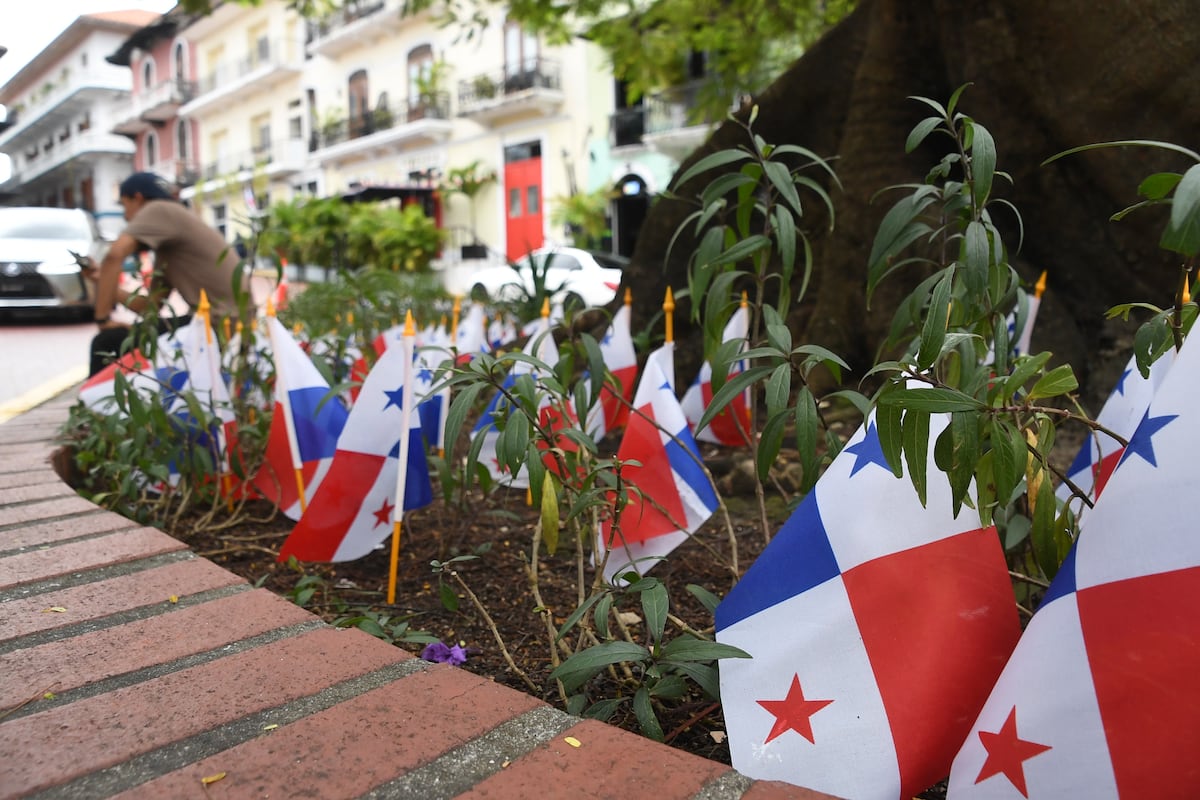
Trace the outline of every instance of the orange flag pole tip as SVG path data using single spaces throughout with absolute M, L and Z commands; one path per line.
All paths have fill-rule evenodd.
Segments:
M 628 306 L 632 304 L 632 293 L 630 287 L 626 287 L 624 291 L 624 304 Z
M 668 285 L 666 291 L 662 308 L 664 312 L 665 324 L 665 341 L 669 343 L 674 342 L 673 327 L 673 312 L 676 308 L 671 289 Z
M 415 326 L 413 316 L 410 309 L 406 313 L 403 335 L 408 337 L 415 336 Z
M 1042 296 L 1046 288 L 1047 278 L 1047 271 L 1043 270 L 1038 280 L 1035 285 L 1035 298 L 1040 299 Z
M 741 302 L 740 304 L 742 308 L 748 308 L 748 295 L 747 291 L 743 290 L 741 294 Z
M 548 295 L 544 299 L 541 311 L 542 318 L 549 318 L 550 314 L 550 300 Z

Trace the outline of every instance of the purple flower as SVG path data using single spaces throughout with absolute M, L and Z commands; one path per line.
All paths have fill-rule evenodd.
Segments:
M 460 645 L 448 646 L 441 642 L 435 642 L 427 645 L 422 651 L 421 658 L 431 662 L 446 663 L 453 665 L 461 665 L 468 659 L 465 651 Z

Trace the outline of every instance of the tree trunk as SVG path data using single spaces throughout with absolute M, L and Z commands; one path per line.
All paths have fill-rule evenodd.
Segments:
M 1109 216 L 1137 200 L 1136 189 L 1142 178 L 1161 170 L 1183 171 L 1190 164 L 1182 156 L 1144 148 L 1122 148 L 1077 155 L 1041 167 L 1044 159 L 1075 146 L 1120 139 L 1156 139 L 1192 147 L 1200 116 L 1200 64 L 1194 56 L 1200 32 L 1200 5 L 1192 0 L 1147 0 L 1140 3 L 1046 0 L 862 0 L 856 11 L 822 39 L 754 101 L 760 110 L 753 129 L 769 143 L 797 143 L 832 159 L 843 188 L 831 188 L 837 218 L 833 233 L 824 233 L 825 219 L 809 220 L 815 260 L 813 287 L 790 321 L 800 340 L 823 344 L 846 356 L 855 372 L 845 379 L 854 383 L 869 367 L 888 327 L 895 304 L 921 276 L 915 268 L 886 280 L 868 310 L 865 303 L 866 264 L 877 226 L 895 198 L 882 190 L 897 184 L 919 182 L 944 153 L 945 137 L 931 137 L 918 152 L 904 154 L 906 134 L 929 110 L 908 97 L 918 95 L 945 102 L 957 87 L 969 82 L 958 109 L 991 130 L 997 144 L 999 169 L 1012 174 L 1012 187 L 997 179 L 995 193 L 1010 200 L 1021 213 L 1023 232 L 1006 210 L 995 208 L 1014 265 L 1029 284 L 1047 269 L 1048 287 L 1033 336 L 1034 351 L 1052 350 L 1056 360 L 1073 363 L 1090 399 L 1105 396 L 1115 381 L 1112 370 L 1125 362 L 1135 321 L 1104 321 L 1107 308 L 1131 300 L 1171 306 L 1181 260 L 1156 246 L 1168 213 L 1164 207 L 1141 210 L 1116 223 Z M 676 228 L 694 206 L 664 197 L 651 208 L 626 277 L 635 286 L 635 319 L 648 320 L 658 311 L 665 286 L 686 286 L 687 258 L 694 240 L 684 236 L 667 252 Z M 709 153 L 739 144 L 745 132 L 727 122 L 680 169 Z M 700 359 L 699 346 L 679 348 L 681 376 L 691 375 Z M 684 302 L 676 313 L 678 339 L 696 336 Z M 714 176 L 712 172 L 686 186 L 671 187 L 686 198 Z

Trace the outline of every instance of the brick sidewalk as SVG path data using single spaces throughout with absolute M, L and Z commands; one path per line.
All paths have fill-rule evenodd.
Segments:
M 91 505 L 62 482 L 50 464 L 54 437 L 76 395 L 73 390 L 0 426 L 0 798 L 421 798 L 576 798 L 756 800 L 827 798 L 822 794 L 780 783 L 752 781 L 729 768 L 598 722 L 575 719 L 529 696 L 456 668 L 426 662 L 355 629 L 334 629 L 310 613 L 193 554 L 178 540 Z

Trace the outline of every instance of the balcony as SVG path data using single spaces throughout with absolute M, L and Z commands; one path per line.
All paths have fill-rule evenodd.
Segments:
M 276 141 L 235 154 L 221 157 L 204 165 L 198 177 L 206 183 L 215 182 L 219 185 L 228 182 L 244 182 L 256 176 L 265 176 L 272 179 L 283 177 L 305 169 L 308 157 L 304 139 L 286 139 Z
M 559 110 L 564 100 L 558 64 L 547 59 L 537 58 L 490 73 L 481 73 L 470 80 L 458 82 L 459 115 L 489 125 L 505 123 L 519 118 L 549 115 Z
M 56 142 L 51 147 L 42 149 L 35 157 L 30 158 L 28 152 L 19 164 L 14 158 L 12 172 L 6 184 L 16 186 L 23 185 L 48 176 L 54 171 L 79 159 L 86 160 L 101 155 L 116 155 L 133 156 L 134 146 L 127 138 L 102 131 L 86 131 Z
M 196 183 L 200 176 L 200 168 L 195 161 L 188 159 L 166 159 L 149 166 L 148 170 L 164 178 L 179 187 L 187 187 Z
M 117 121 L 111 132 L 126 135 L 135 135 L 154 125 L 160 125 L 176 117 L 180 107 L 194 98 L 196 94 L 196 82 L 179 79 L 169 79 L 158 84 L 146 91 L 133 94 L 114 114 Z
M 18 151 L 39 140 L 58 132 L 76 117 L 90 111 L 98 105 L 119 100 L 129 94 L 129 72 L 111 67 L 111 71 L 97 70 L 72 71 L 62 81 L 45 83 L 40 90 L 30 93 L 9 107 L 10 123 L 0 134 L 0 149 L 7 151 Z
M 333 166 L 370 159 L 416 147 L 444 142 L 450 135 L 453 124 L 449 119 L 449 97 L 443 94 L 433 103 L 412 103 L 402 112 L 393 112 L 386 108 L 373 110 L 364 117 L 327 126 L 311 136 L 309 148 L 314 158 L 323 164 Z
M 643 146 L 649 150 L 662 153 L 678 161 L 682 160 L 704 142 L 715 126 L 715 121 L 695 120 L 693 110 L 697 104 L 697 97 L 703 86 L 703 81 L 685 84 L 646 98 L 642 105 L 619 110 L 610 117 L 613 147 Z
M 208 111 L 242 98 L 246 93 L 264 91 L 284 81 L 298 76 L 303 68 L 303 57 L 300 45 L 295 42 L 272 42 L 262 39 L 255 48 L 254 52 L 242 58 L 223 62 L 197 83 L 195 97 L 177 109 L 179 116 L 190 116 Z
M 404 13 L 404 3 L 397 0 L 348 0 L 342 8 L 321 19 L 308 21 L 306 42 L 309 53 L 333 58 L 393 34 L 411 20 Z

